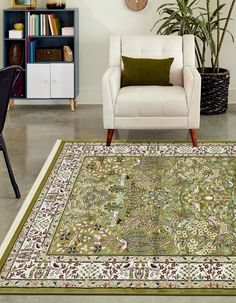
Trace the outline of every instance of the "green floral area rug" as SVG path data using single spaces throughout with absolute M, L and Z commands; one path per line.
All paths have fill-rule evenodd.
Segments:
M 42 171 L 19 213 L 0 250 L 0 293 L 83 294 L 216 294 L 228 295 L 236 294 L 236 143 L 201 143 L 196 149 L 188 143 L 125 143 L 117 142 L 108 147 L 101 143 L 90 143 L 71 141 L 58 141 Z

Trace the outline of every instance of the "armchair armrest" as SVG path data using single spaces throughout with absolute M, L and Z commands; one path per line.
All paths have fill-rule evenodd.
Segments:
M 200 109 L 201 87 L 201 77 L 199 73 L 196 68 L 197 67 L 191 66 L 184 66 L 183 74 L 184 78 L 184 88 L 186 93 L 188 106 L 189 114 L 189 129 L 198 129 L 200 124 Z
M 116 97 L 118 92 L 120 88 L 121 76 L 121 71 L 120 67 L 110 67 L 105 73 L 103 76 L 102 82 L 103 100 L 103 120 L 104 128 L 107 129 L 113 129 L 115 128 L 114 123 L 114 112 Z

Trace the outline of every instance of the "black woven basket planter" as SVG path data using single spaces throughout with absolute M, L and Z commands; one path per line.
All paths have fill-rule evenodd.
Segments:
M 201 95 L 201 114 L 206 115 L 213 115 L 222 114 L 226 112 L 228 107 L 228 95 L 229 91 L 230 75 L 228 70 L 224 69 L 220 69 L 218 73 L 213 73 L 212 68 L 206 68 L 204 73 L 200 72 L 202 80 Z

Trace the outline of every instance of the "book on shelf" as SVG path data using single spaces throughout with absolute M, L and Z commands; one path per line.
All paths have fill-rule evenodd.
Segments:
M 44 15 L 45 23 L 44 21 L 45 27 L 44 32 L 45 30 L 45 35 L 48 35 L 46 36 L 50 35 L 49 23 L 46 15 Z
M 39 15 L 35 15 L 34 21 L 35 23 L 35 36 L 39 36 L 40 34 L 40 28 L 39 19 Z
M 30 25 L 29 23 L 30 29 L 30 36 L 35 36 L 35 23 L 34 18 L 35 20 L 35 15 L 30 15 Z
M 40 34 L 41 36 L 45 35 L 44 32 L 44 23 L 43 14 L 40 14 Z
M 28 17 L 27 15 L 28 19 L 27 17 L 28 21 L 28 24 L 27 22 L 28 26 L 28 36 L 30 36 L 30 12 L 28 12 Z
M 54 18 L 53 22 L 54 20 L 54 23 L 57 37 L 58 36 L 61 34 L 61 26 L 60 19 L 56 18 Z
M 54 14 L 49 14 L 48 17 L 50 28 L 51 34 L 52 36 L 56 36 L 57 35 L 56 30 L 54 19 L 56 18 L 56 15 Z
M 30 63 L 34 63 L 35 61 L 35 53 L 36 45 L 36 41 L 34 40 L 29 39 L 27 43 L 27 62 Z

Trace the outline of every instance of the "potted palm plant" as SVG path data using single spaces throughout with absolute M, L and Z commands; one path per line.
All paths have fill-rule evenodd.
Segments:
M 221 114 L 226 112 L 228 105 L 228 96 L 230 75 L 228 70 L 220 68 L 220 56 L 224 40 L 227 33 L 231 36 L 234 42 L 233 36 L 228 30 L 229 25 L 236 0 L 227 1 L 227 5 L 219 0 L 214 1 L 214 7 L 210 4 L 210 0 L 205 0 L 205 6 L 199 6 L 199 0 L 177 0 L 173 3 L 167 3 L 160 6 L 157 11 L 160 15 L 160 19 L 154 23 L 152 30 L 158 26 L 157 34 L 170 34 L 177 33 L 178 35 L 191 34 L 195 35 L 196 53 L 198 68 L 202 78 L 201 109 L 201 114 Z M 207 57 L 209 57 L 210 67 L 206 67 Z

